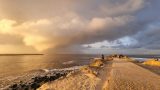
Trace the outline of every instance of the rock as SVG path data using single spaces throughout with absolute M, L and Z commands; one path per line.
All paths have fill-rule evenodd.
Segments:
M 13 84 L 10 88 L 15 89 L 19 86 L 17 84 Z
M 41 86 L 37 83 L 33 83 L 32 85 L 31 83 L 31 88 L 33 88 L 35 90 Z

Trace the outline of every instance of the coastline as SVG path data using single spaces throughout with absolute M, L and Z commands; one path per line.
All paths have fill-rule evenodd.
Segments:
M 140 60 L 136 59 L 133 61 L 132 62 L 139 66 L 141 66 L 141 67 L 146 69 L 158 75 L 160 75 L 160 66 L 158 66 L 158 63 L 160 63 L 159 59 L 158 61 L 157 58 L 148 58 L 146 59 Z M 147 64 L 146 65 L 146 63 L 147 63 Z
M 154 73 L 153 73 L 146 69 L 137 65 L 131 61 L 133 60 L 128 57 L 118 57 L 112 56 L 110 57 L 103 61 L 104 60 L 99 59 L 99 63 L 97 62 L 98 60 L 97 59 L 93 61 L 92 62 L 89 66 L 90 67 L 83 67 L 86 69 L 83 69 L 80 71 L 71 75 L 71 76 L 54 81 L 43 84 L 38 90 L 46 90 L 50 89 L 61 90 L 129 90 L 127 89 L 134 90 L 140 90 L 143 88 L 146 90 L 159 90 L 160 88 L 160 76 Z M 102 61 L 104 65 L 101 67 L 100 63 Z M 97 69 L 93 68 L 92 66 L 97 67 Z M 67 86 L 66 84 L 67 82 Z
M 134 75 L 128 75 L 136 78 L 139 78 L 139 76 L 133 74 L 138 73 L 139 73 L 142 78 L 141 73 L 145 75 L 149 74 L 152 77 L 159 77 L 159 74 L 155 75 L 156 74 L 150 72 L 147 68 L 141 65 L 139 64 L 141 63 L 134 62 L 134 60 L 126 56 L 119 56 L 115 55 L 117 56 L 107 56 L 104 60 L 100 58 L 95 58 L 90 61 L 92 61 L 89 65 L 81 66 L 77 66 L 69 68 L 59 69 L 45 69 L 39 70 L 42 72 L 40 73 L 35 74 L 37 75 L 32 76 L 27 80 L 29 81 L 20 81 L 8 86 L 2 89 L 7 90 L 9 87 L 9 89 L 22 90 L 44 90 L 48 89 L 65 90 L 77 90 L 81 89 L 86 90 L 114 90 L 111 88 L 119 88 L 114 86 L 122 83 L 122 81 L 117 81 L 120 83 L 115 83 L 115 81 L 120 79 L 127 78 L 123 75 L 122 76 L 122 77 L 117 76 L 117 75 L 125 74 L 127 75 L 126 71 L 120 68 L 125 68 L 126 70 L 131 69 L 127 72 L 132 71 L 130 72 Z M 137 88 L 143 87 L 148 88 L 145 83 L 143 83 L 143 85 L 138 87 L 139 86 L 134 86 L 128 88 L 133 88 L 137 87 Z M 130 84 L 130 77 L 128 77 L 126 82 L 129 82 L 125 84 L 128 85 Z M 155 86 L 157 87 L 151 87 L 156 90 L 158 90 L 159 87 Z M 126 86 L 124 85 L 120 88 L 124 88 Z M 136 70 L 130 67 L 135 67 Z M 156 82 L 152 82 L 151 85 Z M 151 78 L 149 79 L 152 81 L 153 81 Z M 135 85 L 139 85 L 136 83 L 135 83 Z M 133 82 L 136 82 L 136 81 L 133 80 Z M 68 83 L 67 85 L 66 87 L 66 83 Z M 142 82 L 145 82 L 143 81 L 142 79 Z M 118 73 L 117 71 L 118 69 Z
M 156 74 L 160 75 L 160 67 L 156 66 L 145 65 L 141 63 L 135 63 L 135 64 L 140 66 L 146 69 L 147 69 L 152 72 Z
M 45 55 L 43 54 L 0 54 L 0 56 L 17 56 L 30 55 Z
M 14 79 L 9 81 L 11 81 L 12 82 L 7 82 L 9 83 L 5 84 L 5 81 L 0 88 L 2 90 L 14 89 L 18 90 L 16 89 L 21 90 L 28 90 L 35 89 L 39 87 L 43 84 L 47 82 L 53 81 L 65 76 L 69 73 L 77 71 L 81 66 L 74 66 L 74 67 L 59 69 L 43 69 L 36 71 L 38 72 L 33 72 L 29 74 L 28 73 L 22 76 L 18 76 Z

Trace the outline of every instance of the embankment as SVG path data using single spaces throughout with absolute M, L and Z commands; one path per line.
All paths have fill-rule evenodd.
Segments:
M 127 58 L 122 58 L 112 57 L 114 58 L 110 58 L 110 60 L 106 60 L 101 62 L 94 60 L 94 63 L 91 64 L 82 68 L 78 71 L 69 75 L 66 77 L 59 79 L 58 80 L 46 83 L 39 88 L 38 90 L 160 90 L 160 76 L 156 74 L 151 72 L 148 70 L 137 65 L 133 63 L 128 61 Z

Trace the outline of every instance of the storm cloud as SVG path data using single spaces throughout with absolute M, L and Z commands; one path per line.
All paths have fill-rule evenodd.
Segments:
M 17 44 L 23 46 L 23 48 L 29 48 L 33 50 L 41 52 L 48 51 L 58 51 L 56 50 L 63 51 L 75 51 L 73 52 L 80 51 L 88 47 L 93 48 L 107 48 L 112 49 L 110 48 L 116 49 L 114 48 L 123 49 L 134 49 L 141 48 L 149 50 L 155 49 L 159 49 L 160 39 L 159 32 L 160 34 L 159 19 L 160 13 L 158 13 L 160 6 L 156 3 L 160 3 L 160 1 L 156 0 L 111 0 L 50 0 L 15 0 L 14 2 L 10 0 L 0 0 L 0 33 L 1 37 L 0 38 L 0 42 L 1 46 L 5 45 L 16 46 Z

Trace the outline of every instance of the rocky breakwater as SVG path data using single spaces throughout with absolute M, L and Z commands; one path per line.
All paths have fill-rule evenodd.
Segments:
M 83 66 L 78 70 L 77 71 L 73 73 L 69 73 L 67 76 L 67 77 L 62 78 L 51 82 L 48 82 L 44 84 L 39 88 L 37 89 L 40 90 L 101 90 L 101 89 L 103 86 L 105 82 L 106 81 L 108 76 L 107 76 L 110 72 L 110 70 L 109 70 L 111 66 L 109 62 L 111 62 L 105 58 L 106 59 L 97 58 L 93 58 L 95 59 L 92 59 L 90 64 Z
M 7 88 L 4 89 L 7 90 L 35 90 L 45 83 L 48 82 L 50 82 L 56 80 L 60 78 L 67 77 L 65 76 L 69 75 L 67 74 L 75 71 L 80 68 L 78 67 L 71 67 L 73 68 L 58 69 L 48 70 L 46 69 L 42 70 L 46 72 L 40 75 L 34 76 L 36 77 L 31 77 L 30 80 L 26 81 L 21 81 L 18 83 L 16 83 L 7 87 Z

